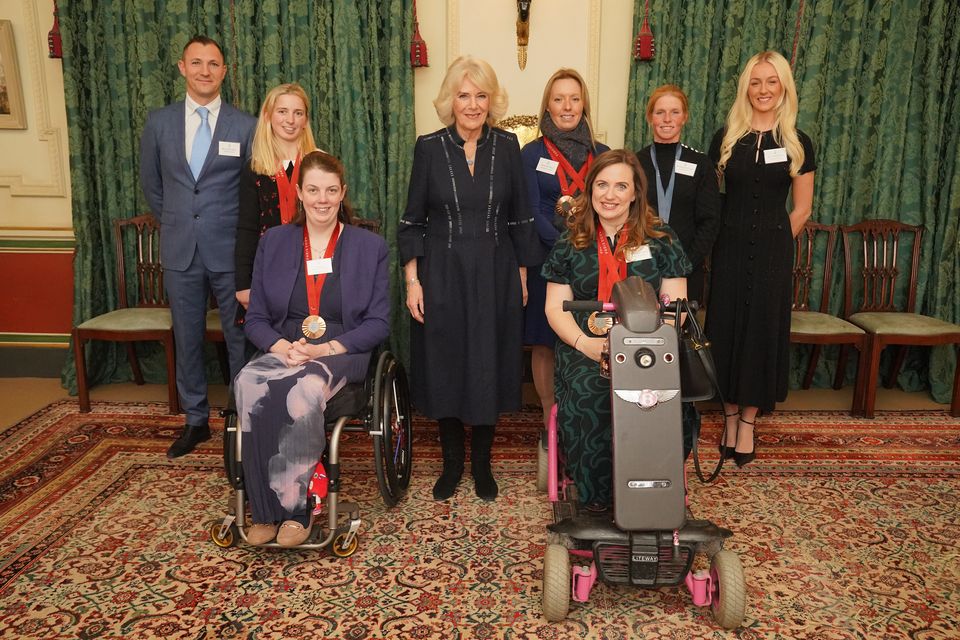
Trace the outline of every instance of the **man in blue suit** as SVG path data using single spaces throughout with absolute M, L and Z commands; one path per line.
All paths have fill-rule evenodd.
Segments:
M 189 453 L 198 443 L 209 439 L 207 384 L 203 353 L 205 319 L 210 291 L 216 296 L 229 357 L 231 376 L 235 376 L 245 362 L 245 340 L 242 328 L 235 326 L 236 306 L 234 272 L 234 247 L 237 223 L 239 179 L 242 167 L 248 162 L 256 119 L 221 101 L 220 90 L 226 71 L 222 49 L 216 41 L 204 36 L 194 36 L 186 45 L 177 67 L 186 81 L 186 99 L 149 113 L 141 139 L 140 158 L 141 184 L 151 210 L 161 223 L 161 256 L 165 284 L 172 313 L 176 346 L 176 376 L 181 405 L 187 416 L 182 435 L 168 448 L 167 457 L 173 459 Z

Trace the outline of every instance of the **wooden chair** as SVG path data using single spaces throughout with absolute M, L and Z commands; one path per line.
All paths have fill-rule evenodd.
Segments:
M 833 258 L 836 245 L 837 227 L 808 221 L 795 239 L 795 252 L 793 270 L 793 296 L 790 339 L 792 343 L 812 345 L 809 363 L 802 384 L 802 389 L 808 389 L 811 385 L 823 345 L 850 345 L 858 349 L 859 357 L 851 413 L 856 415 L 861 399 L 866 341 L 866 334 L 863 329 L 834 315 L 829 312 Z M 833 384 L 833 389 L 841 389 L 845 374 L 845 357 L 842 364 L 838 362 Z M 817 269 L 822 265 L 822 279 L 818 281 L 815 277 Z M 814 285 L 815 281 L 820 283 L 819 299 L 817 299 Z M 824 254 L 816 253 L 821 248 Z
M 889 344 L 897 347 L 884 387 L 893 388 L 909 345 L 928 346 L 946 344 L 960 345 L 960 325 L 916 313 L 915 308 L 923 226 L 906 224 L 895 220 L 877 219 L 840 227 L 843 235 L 845 280 L 844 316 L 852 323 L 864 329 L 867 335 L 867 356 L 864 372 L 862 411 L 866 417 L 873 417 L 881 352 Z M 901 236 L 913 234 L 909 279 L 905 285 L 899 279 L 900 274 Z M 957 366 L 953 384 L 950 415 L 960 417 L 960 366 Z M 853 290 L 855 282 L 860 284 L 855 303 Z
M 85 343 L 91 340 L 103 340 L 125 343 L 127 354 L 136 384 L 143 385 L 144 381 L 137 357 L 134 342 L 155 340 L 163 343 L 166 358 L 169 412 L 173 414 L 180 413 L 176 381 L 173 323 L 163 287 L 163 273 L 160 261 L 159 224 L 151 214 L 113 221 L 116 259 L 115 265 L 117 289 L 119 298 L 117 309 L 92 318 L 74 327 L 72 332 L 80 411 L 89 413 L 90 407 L 85 360 Z M 129 294 L 125 259 L 125 235 L 132 238 L 136 254 L 135 281 Z M 136 299 L 133 305 L 128 304 L 128 296 Z

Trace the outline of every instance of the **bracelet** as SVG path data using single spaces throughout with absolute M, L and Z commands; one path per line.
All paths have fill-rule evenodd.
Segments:
M 583 337 L 583 333 L 580 333 L 575 340 L 573 347 L 576 351 L 577 349 L 577 345 L 579 341 L 580 338 Z
M 417 278 L 411 278 L 406 280 L 407 284 L 410 285 L 419 283 L 419 279 Z
M 328 355 L 336 355 L 336 350 L 332 343 L 328 343 L 328 347 L 329 351 L 328 350 Z

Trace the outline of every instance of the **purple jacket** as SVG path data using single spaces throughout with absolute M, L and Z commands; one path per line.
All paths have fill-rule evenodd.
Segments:
M 342 230 L 336 251 L 340 253 L 341 305 L 344 333 L 336 338 L 350 353 L 369 353 L 389 336 L 388 257 L 386 242 L 380 236 L 358 227 L 346 225 Z M 260 240 L 254 265 L 249 308 L 246 313 L 245 332 L 251 343 L 265 352 L 282 337 L 280 329 L 286 317 L 300 263 L 303 259 L 303 229 L 301 225 L 286 224 L 269 229 Z

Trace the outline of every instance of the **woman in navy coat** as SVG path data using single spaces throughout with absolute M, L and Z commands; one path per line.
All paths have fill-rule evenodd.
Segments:
M 247 338 L 263 352 L 244 367 L 235 383 L 238 411 L 241 418 L 245 482 L 254 521 L 247 538 L 252 544 L 263 544 L 275 538 L 281 546 L 297 546 L 307 539 L 312 524 L 305 494 L 310 476 L 325 446 L 324 411 L 327 401 L 346 383 L 364 381 L 371 351 L 389 335 L 389 311 L 386 243 L 380 236 L 351 225 L 352 216 L 340 161 L 318 150 L 303 157 L 297 190 L 301 204 L 291 224 L 268 229 L 258 244 L 245 327 Z

